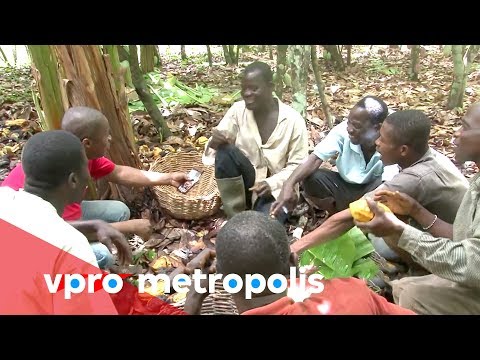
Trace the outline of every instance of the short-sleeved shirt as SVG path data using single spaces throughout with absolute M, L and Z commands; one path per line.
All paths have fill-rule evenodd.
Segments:
M 367 164 L 360 145 L 356 145 L 351 142 L 347 130 L 347 120 L 345 120 L 330 130 L 330 131 L 323 141 L 316 145 L 313 152 L 317 157 L 324 161 L 328 161 L 335 156 L 338 155 L 335 162 L 340 176 L 347 182 L 355 184 L 366 184 L 376 180 L 381 177 L 384 170 L 384 166 L 381 160 L 381 155 L 376 151 Z
M 335 278 L 337 279 L 321 280 L 324 285 L 324 290 L 320 293 L 312 294 L 301 301 L 296 301 L 290 297 L 286 296 L 270 304 L 243 312 L 242 315 L 416 315 L 411 311 L 400 307 L 400 306 L 390 303 L 384 298 L 376 294 L 368 288 L 364 281 L 356 278 Z
M 391 191 L 397 191 L 405 193 L 418 201 L 421 205 L 444 221 L 453 224 L 459 207 L 465 194 L 469 185 L 468 181 L 451 161 L 444 155 L 430 148 L 423 157 L 409 167 L 402 170 L 391 180 L 384 183 L 381 187 L 384 187 Z M 376 190 L 366 195 L 371 197 Z M 412 225 L 419 227 L 413 222 L 412 220 Z
M 110 174 L 115 168 L 115 164 L 110 160 L 105 157 L 100 157 L 100 158 L 89 160 L 88 165 L 89 172 L 94 181 Z M 11 172 L 0 186 L 7 186 L 17 191 L 24 188 L 25 176 L 21 163 L 19 163 Z M 73 203 L 66 206 L 62 215 L 62 218 L 67 221 L 79 220 L 82 216 L 81 209 L 81 205 L 78 203 Z

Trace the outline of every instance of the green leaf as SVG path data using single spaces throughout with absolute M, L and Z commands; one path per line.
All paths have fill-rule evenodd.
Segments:
M 150 261 L 154 261 L 153 260 L 156 256 L 156 251 L 152 249 L 149 250 L 149 251 L 145 253 L 146 258 Z
M 370 279 L 374 277 L 378 272 L 379 271 L 379 267 L 377 265 L 372 259 L 368 258 L 367 259 L 363 258 L 358 260 L 353 264 L 352 271 L 352 276 L 355 276 L 359 278 L 366 279 Z
M 291 87 L 292 85 L 292 83 L 290 75 L 288 73 L 284 73 L 283 81 L 285 85 L 288 85 L 286 86 Z
M 354 241 L 356 254 L 355 252 L 354 262 L 364 257 L 375 251 L 375 249 L 372 243 L 358 227 L 354 227 L 347 233 L 352 239 Z
M 374 251 L 374 247 L 365 235 L 356 226 L 350 230 L 338 238 L 310 249 L 303 252 L 300 258 L 300 266 L 310 265 L 314 265 L 319 268 L 318 273 L 322 274 L 326 279 L 356 276 L 364 278 L 370 278 L 376 275 L 378 268 L 374 262 L 370 259 L 363 259 Z

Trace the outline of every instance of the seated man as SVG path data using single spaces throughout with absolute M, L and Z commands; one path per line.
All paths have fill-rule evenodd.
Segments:
M 109 295 L 102 290 L 93 294 L 74 294 L 71 299 L 65 300 L 62 294 L 50 294 L 42 274 L 100 274 L 94 252 L 85 236 L 66 222 L 59 216 L 67 204 L 80 201 L 83 195 L 89 176 L 85 151 L 79 139 L 69 132 L 59 130 L 38 133 L 30 138 L 25 145 L 22 154 L 22 162 L 25 173 L 24 191 L 15 191 L 8 187 L 0 188 L 0 219 L 26 232 L 24 237 L 11 238 L 6 231 L 7 226 L 3 223 L 0 238 L 2 245 L 2 255 L 0 263 L 3 274 L 15 273 L 9 281 L 6 277 L 2 283 L 2 296 L 0 296 L 0 313 L 5 314 L 117 314 L 116 310 Z M 128 244 L 123 235 L 104 222 L 98 220 L 78 223 L 85 232 L 95 232 L 98 240 L 108 245 L 113 241 L 118 251 L 120 261 L 126 264 L 131 262 L 131 252 Z M 7 249 L 16 249 L 16 254 Z M 38 239 L 27 238 L 33 235 Z
M 304 292 L 289 283 L 282 293 L 273 293 L 266 286 L 264 292 L 253 294 L 251 299 L 247 299 L 243 291 L 232 294 L 233 299 L 240 314 L 245 315 L 316 315 L 326 314 L 405 315 L 413 315 L 414 313 L 389 302 L 384 298 L 371 291 L 363 281 L 355 278 L 345 278 L 341 279 L 320 280 L 324 287 L 320 293 L 312 293 L 306 288 Z M 292 267 L 296 267 L 293 255 L 289 249 L 289 242 L 285 229 L 279 222 L 272 219 L 263 214 L 259 214 L 253 211 L 246 211 L 235 216 L 225 224 L 219 232 L 216 242 L 216 268 L 224 277 L 228 274 L 237 274 L 245 284 L 246 274 L 260 274 L 266 279 L 275 274 L 280 274 L 288 278 Z M 203 300 L 209 293 L 198 294 L 192 284 L 187 295 L 185 306 L 185 311 L 191 314 L 199 314 Z M 199 255 L 205 258 L 194 261 L 202 268 L 210 270 L 214 251 L 207 249 Z M 189 263 L 190 271 L 193 265 Z
M 375 147 L 375 141 L 378 137 L 381 125 L 388 114 L 387 105 L 379 98 L 372 96 L 366 96 L 353 107 L 347 119 L 332 129 L 323 141 L 318 144 L 305 162 L 295 170 L 284 184 L 277 200 L 272 208 L 274 214 L 278 214 L 283 206 L 290 210 L 294 208 L 297 199 L 294 189 L 297 183 L 303 182 L 303 186 L 306 196 L 319 208 L 327 211 L 331 214 L 346 209 L 351 202 L 360 198 L 367 192 L 377 187 L 381 182 L 384 168 L 380 156 Z M 322 168 L 318 169 L 323 162 L 328 160 L 338 154 L 336 164 L 338 172 Z
M 96 180 L 103 177 L 110 182 L 123 185 L 140 187 L 170 184 L 177 187 L 186 180 L 186 174 L 178 172 L 168 174 L 145 171 L 126 166 L 116 165 L 105 157 L 111 140 L 108 120 L 102 113 L 94 109 L 86 107 L 72 107 L 65 112 L 62 121 L 62 129 L 71 132 L 80 139 L 84 147 L 88 160 L 88 167 L 91 177 Z M 130 217 L 130 211 L 124 203 L 114 200 L 105 200 L 85 201 L 69 204 L 65 207 L 62 217 L 68 221 L 100 219 L 112 224 L 117 229 L 123 233 L 134 233 L 145 238 L 151 231 L 150 221 L 141 219 L 127 221 Z M 9 186 L 15 190 L 23 188 L 25 177 L 21 163 L 9 175 L 0 186 Z M 113 256 L 103 244 L 93 243 L 92 245 L 98 261 L 101 268 L 106 268 L 113 264 Z
M 448 158 L 428 146 L 431 124 L 429 119 L 423 112 L 416 110 L 405 110 L 395 112 L 386 118 L 380 130 L 380 137 L 376 140 L 377 148 L 385 165 L 397 164 L 402 168 L 401 172 L 366 196 L 372 197 L 374 192 L 378 190 L 401 191 L 416 199 L 425 207 L 436 214 L 440 219 L 452 223 L 468 186 L 468 181 Z M 349 209 L 347 209 L 334 215 L 328 219 L 319 227 L 290 246 L 292 251 L 298 253 L 319 244 L 338 237 L 353 227 L 353 219 Z M 410 266 L 414 265 L 410 256 L 400 249 L 396 248 L 395 252 Z M 423 225 L 412 223 L 416 227 L 422 229 Z M 374 242 L 378 251 L 379 244 Z
M 283 183 L 308 154 L 308 136 L 305 121 L 299 113 L 291 107 L 283 103 L 272 95 L 273 85 L 271 68 L 266 64 L 261 62 L 254 62 L 246 67 L 243 73 L 241 92 L 243 99 L 232 106 L 218 125 L 212 132 L 212 136 L 205 149 L 203 160 L 205 164 L 211 165 L 215 164 L 215 174 L 225 214 L 230 218 L 234 215 L 246 209 L 254 209 L 268 214 L 272 204 L 278 196 Z M 278 221 L 285 222 L 288 215 L 283 212 L 278 214 Z
M 420 314 L 442 315 L 465 314 L 480 314 L 480 229 L 478 225 L 480 220 L 479 198 L 480 184 L 480 173 L 473 177 L 469 188 L 464 197 L 452 226 L 449 222 L 440 218 L 439 214 L 431 211 L 405 196 L 399 197 L 410 206 L 400 206 L 402 213 L 411 215 L 424 228 L 429 228 L 429 234 L 404 223 L 392 214 L 383 213 L 373 202 L 368 203 L 375 215 L 371 222 L 355 224 L 363 230 L 383 237 L 389 246 L 400 248 L 412 255 L 414 259 L 432 274 L 420 277 L 407 277 L 391 282 L 395 302 Z M 462 129 L 456 133 L 455 150 L 456 158 L 458 162 L 473 161 L 480 166 L 480 103 L 476 103 L 469 108 L 462 122 Z M 397 209 L 392 203 L 387 202 L 392 208 Z

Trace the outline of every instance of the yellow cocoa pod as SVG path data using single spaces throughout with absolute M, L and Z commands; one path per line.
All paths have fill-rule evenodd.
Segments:
M 360 222 L 367 222 L 373 219 L 374 213 L 370 209 L 366 200 L 363 198 L 353 202 L 349 206 L 353 218 Z M 377 201 L 377 205 L 387 212 L 392 212 L 387 206 L 382 203 L 378 202 Z

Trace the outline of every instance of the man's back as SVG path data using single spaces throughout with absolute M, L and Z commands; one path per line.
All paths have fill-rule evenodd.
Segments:
M 384 298 L 376 294 L 368 288 L 362 280 L 354 278 L 349 278 L 339 279 L 323 280 L 324 290 L 318 294 L 312 294 L 303 300 L 295 302 L 291 297 L 287 296 L 267 305 L 244 312 L 242 315 L 414 315 L 414 313 L 389 302 Z
M 4 294 L 0 303 L 0 313 L 7 314 L 116 314 L 116 310 L 107 293 L 103 291 L 94 294 L 74 295 L 71 300 L 64 300 L 62 291 L 52 296 L 48 290 L 44 274 L 50 275 L 53 281 L 57 274 L 100 274 L 95 256 L 85 236 L 65 222 L 57 213 L 55 208 L 48 202 L 35 195 L 22 191 L 15 191 L 8 187 L 1 187 L 0 192 L 0 219 L 3 220 L 0 241 L 2 245 L 2 254 L 0 258 L 0 265 L 2 273 L 12 275 L 9 280 L 4 281 Z

